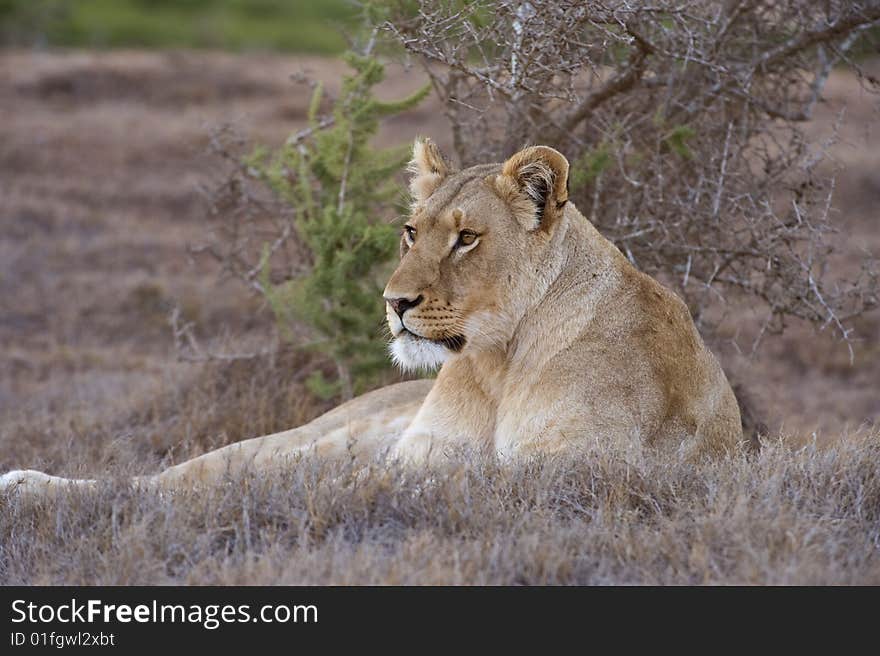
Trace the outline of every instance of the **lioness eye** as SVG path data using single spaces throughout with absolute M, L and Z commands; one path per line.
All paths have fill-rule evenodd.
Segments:
M 458 239 L 458 246 L 467 246 L 473 244 L 476 240 L 478 235 L 470 230 L 465 230 L 460 233 Z
M 409 225 L 405 225 L 404 228 L 405 235 L 407 240 L 411 243 L 414 241 L 416 234 L 416 229 Z

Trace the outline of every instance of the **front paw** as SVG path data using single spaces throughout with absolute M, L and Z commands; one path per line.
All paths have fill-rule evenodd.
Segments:
M 423 466 L 431 464 L 437 460 L 437 442 L 428 435 L 420 434 L 404 434 L 390 451 L 389 456 L 392 460 L 410 466 Z

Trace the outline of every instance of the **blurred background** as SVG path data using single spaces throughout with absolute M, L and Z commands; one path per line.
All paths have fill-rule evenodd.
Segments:
M 348 0 L 79 0 L 3 0 L 0 4 L 0 20 L 3 24 L 2 39 L 6 46 L 86 48 L 143 48 L 158 49 L 181 48 L 205 48 L 238 51 L 254 50 L 299 53 L 337 54 L 347 46 L 342 30 L 356 24 L 358 9 Z
M 143 470 L 236 440 L 297 425 L 331 406 L 337 399 L 305 384 L 317 372 L 333 376 L 329 362 L 277 338 L 277 321 L 267 304 L 219 262 L 200 251 L 216 218 L 216 190 L 227 178 L 218 133 L 234 134 L 239 143 L 277 146 L 307 125 L 314 86 L 301 79 L 320 80 L 330 96 L 338 94 L 347 66 L 338 56 L 346 49 L 360 11 L 345 0 L 76 0 L 0 0 L 0 412 L 0 470 L 28 466 L 60 473 L 103 470 L 109 462 Z M 811 325 L 794 322 L 752 356 L 736 344 L 736 321 L 712 345 L 772 430 L 808 439 L 830 440 L 880 419 L 880 315 L 875 309 L 854 321 L 852 364 L 847 346 Z M 840 119 L 840 139 L 830 148 L 839 170 L 833 204 L 842 231 L 844 269 L 850 247 L 880 253 L 880 144 L 877 97 L 868 93 L 852 71 L 832 70 L 825 97 L 806 129 L 819 139 Z M 377 144 L 403 145 L 419 134 L 430 135 L 449 151 L 452 141 L 441 103 L 434 96 L 381 122 Z M 399 98 L 423 87 L 425 75 L 400 56 L 391 60 L 376 94 L 383 99 Z M 876 54 L 862 53 L 862 67 L 880 77 Z M 191 334 L 204 350 L 182 350 Z

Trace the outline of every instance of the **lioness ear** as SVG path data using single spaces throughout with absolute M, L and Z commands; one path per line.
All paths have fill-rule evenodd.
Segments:
M 533 202 L 534 210 L 532 229 L 540 228 L 545 229 L 560 215 L 568 199 L 568 184 L 569 164 L 566 158 L 555 149 L 545 146 L 532 146 L 517 153 L 504 162 L 498 186 L 513 187 Z
M 450 168 L 434 142 L 427 138 L 418 137 L 415 142 L 413 148 L 413 156 L 407 168 L 412 175 L 410 182 L 410 190 L 414 201 L 419 202 L 426 200 L 439 186 L 442 181 L 450 173 Z

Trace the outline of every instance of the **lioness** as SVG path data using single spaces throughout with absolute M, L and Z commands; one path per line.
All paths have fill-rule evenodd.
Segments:
M 667 444 L 687 457 L 731 452 L 743 441 L 738 403 L 721 367 L 703 343 L 682 300 L 636 268 L 567 199 L 569 164 L 560 152 L 545 146 L 528 147 L 504 162 L 453 170 L 430 140 L 416 140 L 411 165 L 412 212 L 401 234 L 401 259 L 384 292 L 392 358 L 403 370 L 441 368 L 436 379 L 401 383 L 373 391 L 340 406 L 302 427 L 230 445 L 137 481 L 138 485 L 168 487 L 208 484 L 245 465 L 260 470 L 283 465 L 306 450 L 320 454 L 388 451 L 392 457 L 411 462 L 438 462 L 454 444 L 478 445 L 503 457 L 555 451 L 587 442 L 609 448 Z M 92 485 L 93 481 L 72 481 L 31 471 L 8 473 L 1 484 L 43 490 L 65 484 Z

